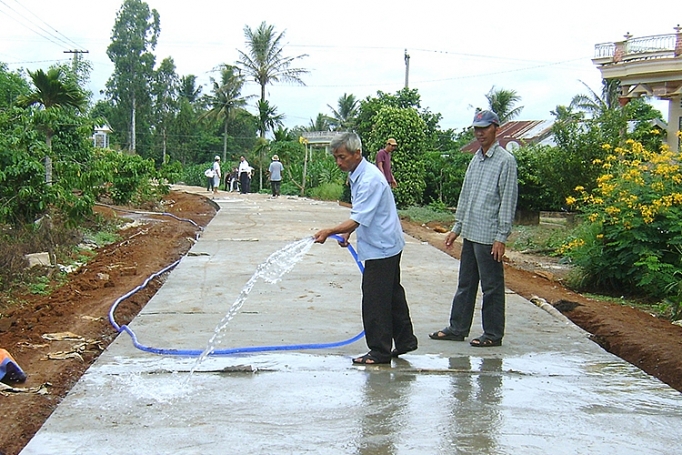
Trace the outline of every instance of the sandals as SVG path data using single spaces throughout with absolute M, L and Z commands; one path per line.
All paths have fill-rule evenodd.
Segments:
M 436 340 L 441 340 L 460 341 L 464 341 L 465 337 L 462 335 L 455 335 L 448 332 L 444 330 L 440 330 L 429 334 L 429 338 Z
M 386 360 L 380 360 L 369 353 L 357 358 L 352 359 L 353 364 L 358 365 L 371 365 L 386 364 L 390 364 L 391 360 L 390 359 Z
M 482 337 L 475 338 L 470 341 L 470 345 L 474 347 L 497 347 L 502 345 L 502 339 L 497 340 L 493 340 L 484 336 L 480 336 Z

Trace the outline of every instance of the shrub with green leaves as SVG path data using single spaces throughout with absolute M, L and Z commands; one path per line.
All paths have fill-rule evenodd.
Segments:
M 168 193 L 168 186 L 164 184 L 153 185 L 153 180 L 157 178 L 154 161 L 150 159 L 145 159 L 135 154 L 126 154 L 114 151 L 108 151 L 102 155 L 103 165 L 110 172 L 111 178 L 109 192 L 113 201 L 118 204 L 135 203 L 142 203 L 157 198 L 158 193 Z
M 333 201 L 340 200 L 343 193 L 343 185 L 339 183 L 325 183 L 321 185 L 310 189 L 310 196 L 316 199 L 324 200 L 329 201 Z
M 436 201 L 450 207 L 456 207 L 467 167 L 473 156 L 469 153 L 465 153 L 458 150 L 451 150 L 447 152 L 428 152 L 423 155 L 423 159 L 425 166 L 425 181 L 426 185 L 424 202 L 429 201 Z
M 575 189 L 579 194 L 578 198 L 568 197 L 566 201 L 570 206 L 578 208 L 584 212 L 586 220 L 579 234 L 563 246 L 562 252 L 573 259 L 583 272 L 583 286 L 593 287 L 660 298 L 677 282 L 679 274 L 682 270 L 682 256 L 680 250 L 682 243 L 682 166 L 680 154 L 664 146 L 659 153 L 647 150 L 638 142 L 628 139 L 623 147 L 602 146 L 607 153 L 604 160 L 595 160 L 595 164 L 600 165 L 604 172 L 597 180 L 597 187 L 590 193 L 580 186 Z
M 426 186 L 425 181 L 425 166 L 422 157 L 427 148 L 427 125 L 414 108 L 382 107 L 374 117 L 374 126 L 369 138 L 363 146 L 365 152 L 370 151 L 373 162 L 377 151 L 384 146 L 386 140 L 390 137 L 395 138 L 399 145 L 397 150 L 392 153 L 392 167 L 394 175 L 398 183 L 398 187 L 393 190 L 395 195 L 396 203 L 400 208 L 421 203 Z

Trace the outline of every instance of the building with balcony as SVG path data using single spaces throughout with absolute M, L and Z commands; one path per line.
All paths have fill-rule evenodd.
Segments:
M 592 60 L 600 71 L 603 79 L 616 79 L 620 81 L 620 101 L 623 106 L 632 98 L 643 96 L 649 96 L 668 101 L 667 144 L 674 150 L 680 150 L 681 141 L 678 134 L 682 127 L 682 28 L 678 24 L 674 29 L 676 33 L 641 37 L 634 37 L 628 33 L 624 36 L 624 40 L 611 43 L 603 43 L 595 45 L 595 56 Z

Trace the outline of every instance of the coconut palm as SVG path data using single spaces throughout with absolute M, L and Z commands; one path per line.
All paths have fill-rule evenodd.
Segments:
M 45 73 L 41 68 L 34 72 L 28 71 L 34 86 L 35 90 L 25 96 L 21 96 L 16 99 L 19 106 L 26 107 L 37 105 L 42 106 L 47 115 L 40 126 L 46 136 L 46 143 L 48 150 L 48 154 L 45 158 L 45 180 L 47 184 L 52 184 L 52 161 L 49 154 L 52 149 L 52 139 L 55 133 L 55 126 L 52 113 L 64 108 L 74 108 L 79 111 L 85 109 L 87 102 L 87 98 L 81 89 L 73 80 L 68 78 L 60 67 L 52 67 Z
M 311 119 L 309 125 L 304 130 L 312 132 L 315 131 L 332 131 L 332 125 L 333 119 L 319 112 L 315 120 Z
M 294 61 L 307 56 L 307 54 L 291 57 L 283 56 L 283 42 L 285 31 L 277 34 L 273 26 L 262 22 L 254 32 L 249 26 L 245 26 L 244 33 L 246 38 L 247 52 L 239 51 L 238 65 L 242 68 L 245 74 L 259 84 L 261 89 L 260 100 L 265 102 L 266 98 L 265 86 L 269 84 L 281 81 L 305 85 L 300 76 L 310 71 L 300 68 L 291 67 Z
M 515 90 L 497 89 L 493 86 L 489 92 L 485 95 L 488 101 L 490 110 L 491 110 L 497 114 L 502 124 L 515 118 L 519 115 L 524 106 L 514 107 L 522 99 Z
M 212 107 L 201 117 L 222 123 L 223 129 L 223 162 L 227 161 L 227 146 L 228 128 L 230 121 L 234 119 L 236 110 L 245 106 L 247 102 L 254 95 L 242 96 L 241 91 L 245 81 L 236 67 L 224 64 L 221 70 L 221 81 L 217 82 L 214 78 L 210 78 L 213 86 L 212 93 L 208 98 L 209 104 Z
M 338 110 L 329 105 L 328 106 L 331 110 L 333 115 L 331 121 L 334 131 L 351 131 L 355 125 L 357 117 L 359 113 L 359 100 L 357 100 L 353 94 L 348 94 L 344 93 L 338 100 Z
M 258 117 L 258 129 L 260 133 L 261 143 L 266 145 L 265 135 L 267 131 L 273 130 L 277 127 L 283 126 L 284 114 L 278 114 L 276 106 L 271 106 L 267 100 L 258 100 L 257 105 L 259 114 Z M 260 147 L 258 154 L 260 163 L 259 168 L 259 181 L 260 189 L 263 189 L 263 173 L 264 153 L 267 147 L 268 146 Z
M 583 111 L 589 114 L 593 117 L 597 117 L 609 110 L 614 109 L 619 107 L 620 80 L 615 79 L 602 79 L 602 92 L 601 96 L 594 91 L 584 82 L 580 81 L 589 91 L 589 95 L 580 94 L 573 97 L 570 107 Z

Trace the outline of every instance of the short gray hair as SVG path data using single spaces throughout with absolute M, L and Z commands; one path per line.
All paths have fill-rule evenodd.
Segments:
M 362 143 L 360 138 L 357 133 L 353 132 L 346 132 L 333 138 L 330 144 L 330 147 L 333 152 L 344 146 L 348 152 L 353 152 L 362 151 Z

